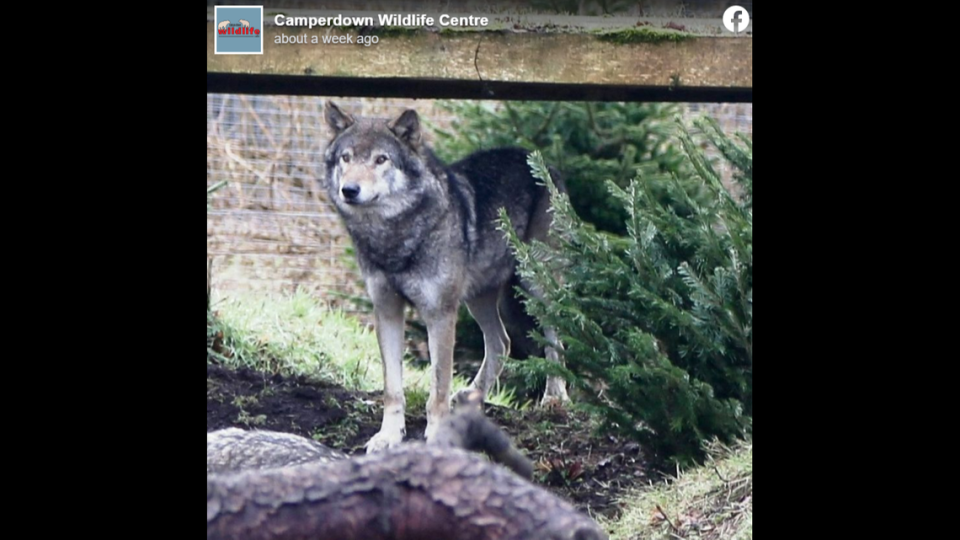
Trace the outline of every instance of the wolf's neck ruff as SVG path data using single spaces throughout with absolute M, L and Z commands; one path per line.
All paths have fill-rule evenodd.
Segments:
M 381 217 L 374 214 L 353 216 L 345 220 L 347 229 L 356 247 L 363 266 L 370 267 L 389 273 L 405 272 L 418 265 L 423 254 L 423 248 L 428 239 L 427 235 L 408 237 L 401 233 L 406 230 L 437 231 L 446 220 L 449 209 L 434 210 L 441 205 L 436 197 L 424 196 L 406 210 L 392 217 Z M 374 234 L 385 229 L 398 233 L 390 235 Z

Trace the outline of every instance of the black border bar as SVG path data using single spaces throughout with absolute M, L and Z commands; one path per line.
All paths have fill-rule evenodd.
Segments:
M 647 86 L 633 85 L 490 81 L 457 79 L 340 77 L 207 72 L 207 93 L 217 93 L 349 97 L 526 101 L 612 101 L 633 102 L 752 103 L 752 87 Z

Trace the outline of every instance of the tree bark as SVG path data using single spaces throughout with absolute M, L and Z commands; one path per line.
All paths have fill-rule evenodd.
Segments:
M 596 523 L 559 497 L 476 454 L 456 448 L 410 443 L 375 454 L 327 463 L 315 463 L 207 477 L 208 504 L 207 509 L 207 540 L 302 539 L 323 540 L 386 539 L 401 540 L 426 539 L 476 540 L 547 539 L 599 540 L 608 538 Z

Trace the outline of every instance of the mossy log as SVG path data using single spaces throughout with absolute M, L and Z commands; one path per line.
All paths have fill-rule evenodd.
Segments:
M 283 27 L 264 25 L 262 55 L 216 55 L 214 43 L 216 29 L 212 19 L 208 23 L 207 72 L 354 77 L 389 77 L 431 79 L 556 83 L 616 84 L 674 87 L 752 87 L 752 36 L 698 35 L 664 29 L 638 27 L 562 33 L 499 31 L 435 31 L 382 28 L 355 29 Z M 326 44 L 321 40 L 333 36 L 350 36 L 352 44 Z M 356 43 L 361 36 L 376 37 L 377 43 L 367 46 Z

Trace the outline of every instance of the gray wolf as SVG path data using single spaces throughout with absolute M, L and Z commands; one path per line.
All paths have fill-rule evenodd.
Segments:
M 539 296 L 536 288 L 516 278 L 516 260 L 497 224 L 499 208 L 505 208 L 521 240 L 545 240 L 551 223 L 548 191 L 532 175 L 527 163 L 528 151 L 514 147 L 479 151 L 451 165 L 442 164 L 423 140 L 418 113 L 409 109 L 393 120 L 355 118 L 328 101 L 325 107 L 325 119 L 334 133 L 324 153 L 326 188 L 351 237 L 374 310 L 375 327 L 384 368 L 384 412 L 381 430 L 366 445 L 368 454 L 399 444 L 405 435 L 402 359 L 404 342 L 404 306 L 413 305 L 426 325 L 431 366 L 431 386 L 427 406 L 426 440 L 432 440 L 442 419 L 449 413 L 455 331 L 459 305 L 463 301 L 483 332 L 485 353 L 482 363 L 468 390 L 478 389 L 485 396 L 500 374 L 499 356 L 509 356 L 511 340 L 500 308 L 517 305 L 510 302 L 515 282 Z M 568 400 L 563 379 L 549 378 L 544 401 Z M 543 328 L 545 338 L 555 347 L 546 347 L 546 358 L 559 362 L 556 347 L 560 346 L 553 329 Z
M 348 456 L 312 440 L 286 433 L 267 431 L 245 431 L 234 427 L 207 433 L 207 474 L 238 472 L 244 470 L 278 467 L 311 462 L 327 462 L 344 459 Z

